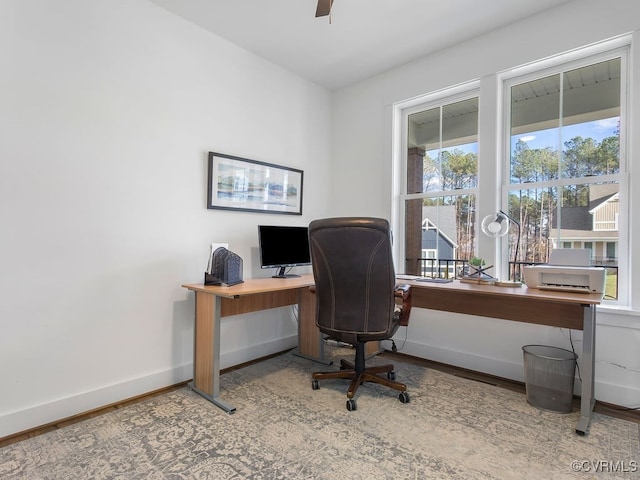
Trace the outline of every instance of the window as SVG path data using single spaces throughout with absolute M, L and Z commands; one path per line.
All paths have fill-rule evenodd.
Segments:
M 405 227 L 404 231 L 405 273 L 434 277 L 453 277 L 469 258 L 474 257 L 476 247 L 475 232 L 478 168 L 478 97 L 472 93 L 447 96 L 415 107 L 404 113 L 406 140 L 406 159 L 405 164 L 406 192 L 403 196 Z
M 522 265 L 547 262 L 551 250 L 557 248 L 591 248 L 593 264 L 607 267 L 607 283 L 605 299 L 618 299 L 619 257 L 621 253 L 620 245 L 619 218 L 625 166 L 623 145 L 625 94 L 626 51 L 616 51 L 514 78 L 505 81 L 505 105 L 509 107 L 507 127 L 510 151 L 505 167 L 506 206 L 510 215 L 520 222 L 521 232 L 518 258 L 508 256 L 515 264 L 514 271 L 518 277 Z M 510 242 L 509 253 L 516 250 L 515 242 Z
M 404 273 L 428 276 L 459 276 L 469 261 L 490 260 L 496 277 L 521 280 L 523 265 L 547 262 L 552 248 L 589 248 L 593 264 L 604 266 L 607 271 L 606 301 L 624 305 L 629 304 L 629 191 L 626 152 L 628 97 L 628 61 L 630 37 L 626 36 L 573 51 L 454 87 L 394 104 L 394 156 L 393 189 L 399 202 L 393 208 L 392 216 L 399 227 L 398 258 L 404 260 Z M 478 212 L 494 212 L 498 209 L 505 211 L 520 224 L 520 236 L 516 228 L 496 242 L 490 242 L 480 233 Z M 481 92 L 487 98 L 498 97 L 497 103 L 484 105 L 480 116 Z M 479 137 L 486 139 L 480 148 Z

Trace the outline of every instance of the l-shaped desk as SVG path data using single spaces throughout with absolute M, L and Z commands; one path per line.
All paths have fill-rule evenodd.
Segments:
M 602 295 L 593 294 L 550 292 L 522 287 L 504 287 L 456 282 L 444 283 L 431 283 L 403 279 L 398 282 L 412 285 L 412 307 L 436 310 L 579 330 L 583 331 L 582 365 L 581 413 L 575 432 L 581 435 L 586 434 L 595 402 L 594 386 L 596 306 L 601 303 Z M 264 278 L 247 280 L 243 283 L 232 286 L 206 286 L 202 284 L 186 284 L 182 286 L 195 292 L 194 362 L 194 373 L 191 388 L 198 393 L 229 413 L 235 412 L 235 408 L 219 398 L 220 350 L 220 325 L 222 317 L 290 305 L 298 305 L 298 354 L 321 362 L 323 358 L 323 346 L 322 337 L 315 325 L 315 299 L 308 287 L 314 284 L 313 275 L 303 275 L 299 277 L 280 279 Z

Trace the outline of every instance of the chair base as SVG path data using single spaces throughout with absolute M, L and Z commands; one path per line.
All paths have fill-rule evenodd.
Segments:
M 365 367 L 364 363 L 364 349 L 365 343 L 360 343 L 356 345 L 356 356 L 355 363 L 344 360 L 340 360 L 340 371 L 316 372 L 312 374 L 313 384 L 313 389 L 318 388 L 317 383 L 318 380 L 334 379 L 351 379 L 347 394 L 348 399 L 353 399 L 359 386 L 365 382 L 370 382 L 377 383 L 401 392 L 406 392 L 407 388 L 405 384 L 395 381 L 394 366 L 390 364 L 379 366 Z M 404 395 L 401 399 L 405 398 L 408 400 L 408 396 Z M 386 378 L 379 375 L 386 373 Z

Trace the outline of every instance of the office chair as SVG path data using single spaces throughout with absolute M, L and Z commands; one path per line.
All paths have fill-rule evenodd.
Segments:
M 321 332 L 340 342 L 355 345 L 355 363 L 341 359 L 339 371 L 312 373 L 312 386 L 314 390 L 319 388 L 319 380 L 340 378 L 352 380 L 348 389 L 346 406 L 349 411 L 356 410 L 357 406 L 354 397 L 359 386 L 365 382 L 375 382 L 399 391 L 399 400 L 403 403 L 409 402 L 406 385 L 396 381 L 393 365 L 365 367 L 365 342 L 390 339 L 401 325 L 407 326 L 411 306 L 409 285 L 397 286 L 392 255 L 392 243 L 389 223 L 385 219 L 352 217 L 322 219 L 311 222 L 309 229 L 309 242 L 315 286 L 310 288 L 316 294 L 316 324 Z

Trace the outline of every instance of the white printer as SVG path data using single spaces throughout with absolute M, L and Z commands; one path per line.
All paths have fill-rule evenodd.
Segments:
M 590 251 L 586 249 L 556 249 L 551 252 L 549 264 L 528 266 L 523 267 L 524 281 L 528 288 L 536 288 L 542 290 L 560 291 L 586 293 L 603 293 L 605 286 L 605 268 L 588 266 L 590 262 Z

